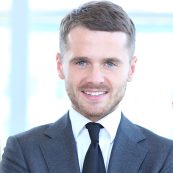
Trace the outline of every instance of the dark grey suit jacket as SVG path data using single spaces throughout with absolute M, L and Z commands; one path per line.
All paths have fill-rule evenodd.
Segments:
M 1 166 L 1 173 L 80 173 L 76 146 L 69 117 L 67 113 L 59 120 L 53 124 L 50 124 L 39 127 L 33 129 L 18 135 L 9 138 L 6 145 L 2 159 Z M 173 173 L 173 141 L 160 137 L 153 133 L 141 127 L 135 125 L 122 115 L 121 121 L 118 129 L 116 138 L 115 138 L 108 168 L 108 173 Z

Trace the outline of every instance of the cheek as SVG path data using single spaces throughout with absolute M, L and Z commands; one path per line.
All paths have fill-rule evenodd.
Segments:
M 126 66 L 122 69 L 121 78 L 121 79 L 123 82 L 127 82 L 129 80 L 130 68 L 129 63 L 128 65 L 124 65 Z
M 67 80 L 72 81 L 70 82 L 74 84 L 72 85 L 78 85 L 83 81 L 84 81 L 86 76 L 84 71 L 80 70 L 75 69 L 77 68 L 69 67 L 69 70 L 66 74 Z
M 107 78 L 111 84 L 112 83 L 114 85 L 118 85 L 122 83 L 124 83 L 124 81 L 127 81 L 128 77 L 128 72 L 129 74 L 127 67 L 126 69 L 124 68 L 116 71 L 112 74 L 107 77 Z
M 68 87 L 72 87 L 69 89 L 72 89 L 77 88 L 80 82 L 80 79 L 78 75 L 73 73 L 74 72 L 70 72 L 66 74 L 65 79 L 67 85 L 68 83 Z

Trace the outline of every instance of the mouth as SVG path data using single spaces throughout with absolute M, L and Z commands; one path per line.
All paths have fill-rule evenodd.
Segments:
M 108 91 L 106 90 L 82 90 L 83 95 L 85 98 L 86 99 L 91 103 L 101 103 L 106 97 L 108 93 Z
M 109 86 L 104 85 L 100 86 L 101 85 L 97 86 L 92 85 L 86 84 L 88 85 L 83 85 L 80 89 L 80 90 L 85 101 L 91 103 L 91 104 L 94 103 L 100 103 L 104 101 L 105 101 L 106 97 L 107 98 L 110 91 L 111 90 L 107 87 Z
M 104 95 L 108 93 L 108 91 L 82 91 L 83 93 L 89 96 L 100 96 Z

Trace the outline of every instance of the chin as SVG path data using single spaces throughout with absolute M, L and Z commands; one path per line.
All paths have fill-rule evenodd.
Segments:
M 110 113 L 108 113 L 108 112 L 104 110 L 105 111 L 100 111 L 100 108 L 97 112 L 96 109 L 93 109 L 93 112 L 91 108 L 88 108 L 88 109 L 84 111 L 84 114 L 88 117 L 95 118 L 99 118 L 100 119 Z

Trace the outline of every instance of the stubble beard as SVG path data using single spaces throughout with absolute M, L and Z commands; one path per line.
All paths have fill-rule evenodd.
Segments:
M 72 85 L 66 84 L 66 90 L 69 97 L 71 101 L 73 109 L 74 109 L 81 114 L 89 119 L 93 120 L 94 119 L 98 120 L 104 117 L 112 112 L 116 109 L 123 98 L 125 94 L 127 83 L 127 81 L 125 81 L 116 91 L 109 99 L 107 103 L 102 107 L 98 107 L 97 109 L 97 105 L 92 104 L 89 109 L 85 104 L 80 103 L 80 98 L 77 97 L 72 87 L 69 87 Z

